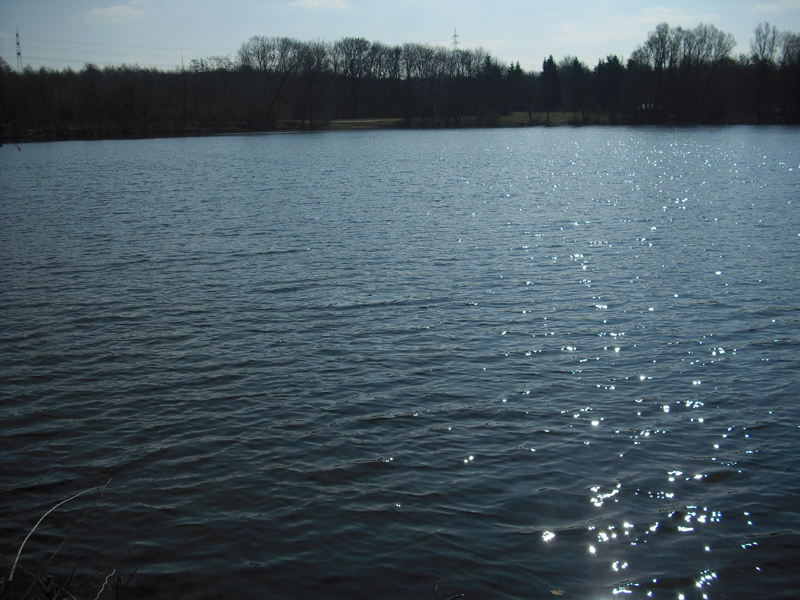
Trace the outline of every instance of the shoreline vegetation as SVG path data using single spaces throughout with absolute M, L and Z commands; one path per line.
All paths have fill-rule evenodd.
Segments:
M 691 30 L 660 23 L 626 60 L 612 54 L 590 67 L 571 55 L 556 63 L 552 55 L 543 61 L 541 71 L 524 71 L 519 63 L 505 64 L 483 48 L 462 50 L 419 44 L 390 46 L 360 38 L 345 38 L 334 43 L 256 36 L 243 43 L 236 54 L 195 59 L 170 71 L 125 65 L 102 67 L 87 62 L 80 71 L 28 67 L 16 72 L 0 57 L 0 143 L 56 140 L 170 137 L 300 130 L 495 127 L 563 125 L 661 125 L 800 124 L 800 34 L 781 30 L 765 22 L 755 28 L 749 52 L 732 57 L 735 37 L 704 23 Z
M 331 120 L 313 128 L 299 126 L 296 121 L 280 121 L 268 129 L 252 129 L 244 127 L 197 127 L 180 130 L 176 129 L 134 131 L 122 129 L 113 129 L 94 131 L 80 130 L 58 131 L 37 131 L 17 132 L 13 135 L 0 137 L 0 145 L 63 141 L 91 141 L 153 139 L 220 136 L 227 135 L 260 135 L 283 133 L 417 129 L 421 130 L 491 128 L 579 127 L 588 126 L 658 126 L 660 124 L 628 122 L 613 115 L 589 115 L 584 119 L 576 122 L 569 113 L 551 113 L 549 121 L 544 113 L 536 113 L 530 123 L 524 113 L 514 113 L 491 123 L 482 122 L 478 117 L 466 117 L 457 122 L 445 119 L 425 118 L 413 119 L 410 124 L 404 119 L 391 118 L 347 119 Z M 786 123 L 779 122 L 762 123 L 752 120 L 710 123 L 669 123 L 662 126 L 696 126 L 709 125 L 724 126 L 747 125 L 781 125 Z
M 62 130 L 57 132 L 36 130 L 21 132 L 0 139 L 0 146 L 4 143 L 13 144 L 37 142 L 66 141 L 86 141 L 201 137 L 221 135 L 253 135 L 278 133 L 418 129 L 430 129 L 509 128 L 608 125 L 632 125 L 612 115 L 588 115 L 580 121 L 574 121 L 572 113 L 534 113 L 530 121 L 526 113 L 516 112 L 488 122 L 477 117 L 464 117 L 456 121 L 444 118 L 413 118 L 410 123 L 403 118 L 371 118 L 337 119 L 321 123 L 313 128 L 301 125 L 296 120 L 276 121 L 272 128 L 254 129 L 242 126 L 216 127 L 212 126 L 181 129 L 151 129 L 138 131 L 122 128 L 114 128 L 102 130 Z M 755 123 L 736 123 L 727 124 L 755 124 Z

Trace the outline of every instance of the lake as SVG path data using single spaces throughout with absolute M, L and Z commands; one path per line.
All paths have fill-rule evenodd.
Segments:
M 67 536 L 45 573 L 94 579 L 73 593 L 94 598 L 106 576 L 133 578 L 125 597 L 258 598 L 550 598 L 791 598 L 800 590 L 800 278 L 800 130 L 793 128 L 566 128 L 345 132 L 34 144 L 0 148 L 0 380 L 0 551 L 5 577 L 27 533 L 51 507 L 88 489 L 48 515 L 25 545 L 16 570 L 38 573 Z

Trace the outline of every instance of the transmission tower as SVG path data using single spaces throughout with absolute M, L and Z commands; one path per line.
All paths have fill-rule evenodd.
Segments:
M 459 40 L 458 42 L 459 37 L 455 29 L 454 28 L 454 33 L 452 37 L 452 48 L 454 53 L 458 50 Z
M 22 68 L 22 57 L 20 39 L 19 31 L 17 26 L 16 31 L 16 43 L 17 65 L 17 72 L 21 74 Z

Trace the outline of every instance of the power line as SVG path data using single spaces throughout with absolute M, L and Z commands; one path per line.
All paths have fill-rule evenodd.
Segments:
M 61 40 L 49 38 L 31 37 L 31 36 L 26 37 L 27 42 L 36 42 L 36 46 L 55 46 L 57 49 L 60 45 L 69 46 L 77 46 L 103 48 L 108 48 L 121 50 L 126 49 L 130 50 L 149 51 L 171 51 L 177 54 L 180 52 L 178 46 L 154 46 L 147 44 L 114 44 L 95 42 L 80 42 L 68 40 Z M 227 53 L 232 54 L 236 52 L 228 47 L 223 48 L 219 46 L 210 50 L 220 53 Z
M 177 65 L 165 62 L 167 61 L 156 63 L 150 62 L 144 63 L 137 61 L 133 62 L 103 61 L 86 61 L 61 58 L 55 58 L 39 56 L 31 56 L 26 54 L 27 60 L 36 60 L 46 62 L 53 62 L 62 63 L 68 65 L 81 65 L 92 64 L 102 66 L 131 66 L 165 68 L 173 68 Z
M 29 47 L 29 52 L 25 54 L 28 60 L 35 58 L 41 60 L 52 60 L 58 62 L 93 62 L 93 57 L 100 61 L 153 59 L 176 60 L 180 54 L 170 54 L 158 53 L 154 54 L 146 53 L 121 53 L 93 51 L 89 51 L 78 53 L 71 52 L 67 53 L 52 54 L 54 50 L 39 48 L 31 50 Z M 31 53 L 38 54 L 34 57 Z
M 31 41 L 38 42 L 38 45 L 55 45 L 80 46 L 106 48 L 144 50 L 175 50 L 175 47 L 161 47 L 138 44 L 137 45 L 121 44 L 113 44 L 94 42 L 81 42 L 66 40 L 60 40 L 49 38 L 30 37 L 26 40 Z

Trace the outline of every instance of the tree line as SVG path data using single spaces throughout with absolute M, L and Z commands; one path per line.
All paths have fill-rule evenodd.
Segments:
M 56 138 L 173 134 L 214 131 L 254 131 L 281 128 L 317 128 L 337 119 L 394 119 L 408 126 L 443 126 L 547 123 L 556 120 L 578 123 L 800 123 L 800 35 L 763 23 L 755 29 L 749 53 L 733 57 L 734 37 L 709 24 L 686 29 L 661 23 L 626 60 L 611 54 L 592 67 L 569 55 L 557 63 L 552 56 L 545 59 L 539 72 L 523 70 L 519 64 L 505 64 L 483 49 L 454 50 L 421 44 L 386 45 L 361 38 L 345 38 L 333 43 L 255 36 L 243 43 L 235 55 L 210 56 L 169 71 L 127 65 L 100 67 L 88 62 L 80 71 L 27 68 L 19 74 L 0 58 L 0 125 L 4 139 L 21 139 L 33 136 Z

